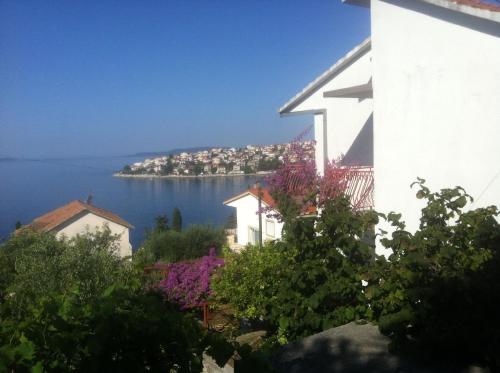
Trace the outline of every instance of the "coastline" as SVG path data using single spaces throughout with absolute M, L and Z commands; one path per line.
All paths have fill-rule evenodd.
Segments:
M 113 177 L 129 178 L 152 179 L 152 178 L 159 179 L 185 179 L 208 178 L 231 177 L 263 176 L 272 174 L 275 171 L 262 171 L 258 173 L 244 174 L 221 174 L 199 175 L 167 175 L 145 174 L 123 174 L 119 172 L 112 174 Z

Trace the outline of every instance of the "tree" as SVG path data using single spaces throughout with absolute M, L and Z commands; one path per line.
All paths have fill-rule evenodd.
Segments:
M 16 221 L 15 225 L 15 229 L 17 230 L 21 228 L 22 227 L 22 223 L 20 221 Z
M 172 218 L 172 228 L 174 231 L 181 232 L 182 230 L 182 218 L 180 210 L 176 207 L 173 209 Z
M 185 230 L 178 232 L 172 229 L 167 231 L 153 231 L 148 234 L 140 249 L 134 254 L 134 261 L 143 265 L 151 264 L 159 261 L 168 262 L 174 262 L 182 260 L 199 258 L 208 254 L 210 248 L 215 248 L 219 253 L 226 241 L 225 231 L 221 228 L 216 228 L 206 225 L 191 225 Z
M 246 174 L 250 174 L 254 172 L 254 170 L 251 166 L 247 165 L 246 164 L 243 168 L 244 173 Z
M 204 168 L 204 167 L 203 163 L 197 162 L 196 162 L 193 167 L 192 170 L 195 175 L 199 175 L 203 172 Z
M 122 172 L 125 174 L 129 174 L 132 173 L 131 167 L 129 165 L 125 165 L 123 168 Z
M 226 221 L 225 228 L 228 229 L 236 229 L 237 227 L 237 216 L 235 211 L 233 211 L 228 217 Z
M 154 231 L 157 232 L 163 232 L 169 230 L 168 222 L 168 218 L 167 215 L 158 215 L 155 219 L 155 226 Z
M 162 165 L 161 172 L 162 174 L 167 175 L 171 174 L 173 172 L 174 166 L 172 158 L 172 156 L 170 155 L 167 160 L 167 164 L 163 166 Z

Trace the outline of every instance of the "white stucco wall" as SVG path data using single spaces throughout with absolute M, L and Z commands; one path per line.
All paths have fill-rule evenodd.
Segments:
M 258 231 L 259 221 L 257 212 L 258 210 L 258 199 L 252 195 L 248 195 L 228 204 L 228 206 L 235 207 L 237 216 L 237 226 L 238 244 L 245 245 L 249 243 L 249 227 L 252 227 Z M 262 226 L 263 234 L 262 236 L 264 241 L 268 239 L 280 239 L 282 235 L 283 224 L 275 219 L 267 217 L 266 214 L 262 214 Z M 274 221 L 275 233 L 273 237 L 266 228 L 266 220 Z
M 371 52 L 368 50 L 351 64 L 334 76 L 322 86 L 293 109 L 290 113 L 297 114 L 314 114 L 314 123 L 316 147 L 316 163 L 317 169 L 321 173 L 326 163 L 348 153 L 356 138 L 372 113 L 373 108 L 372 99 L 344 98 L 327 98 L 323 97 L 324 92 L 365 84 L 371 79 Z M 359 156 L 361 160 L 366 156 Z
M 108 225 L 108 226 L 112 234 L 120 235 L 119 242 L 119 251 L 117 254 L 121 257 L 132 256 L 132 248 L 129 239 L 129 230 L 127 227 L 120 225 L 89 212 L 88 212 L 71 223 L 58 230 L 56 236 L 60 239 L 64 234 L 67 238 L 71 238 L 79 234 L 83 234 L 86 232 L 94 232 L 99 229 L 103 229 L 104 225 Z
M 500 203 L 500 24 L 429 5 L 418 1 L 402 0 L 395 2 L 371 0 L 374 103 L 374 139 L 375 207 L 380 212 L 401 211 L 410 231 L 418 227 L 419 212 L 423 202 L 415 199 L 415 190 L 410 190 L 410 185 L 418 176 L 427 180 L 427 185 L 433 189 L 460 185 L 476 199 L 474 207 Z

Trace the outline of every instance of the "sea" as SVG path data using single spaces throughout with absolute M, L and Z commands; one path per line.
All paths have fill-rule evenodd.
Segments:
M 37 217 L 74 200 L 86 201 L 91 194 L 93 204 L 117 214 L 136 227 L 130 233 L 133 250 L 139 248 L 144 239 L 145 229 L 153 227 L 156 216 L 166 214 L 171 220 L 172 210 L 176 207 L 180 208 L 184 227 L 194 224 L 207 224 L 218 226 L 226 223 L 234 208 L 223 205 L 223 201 L 242 192 L 257 181 L 258 176 L 242 176 L 199 178 L 129 178 L 113 177 L 112 174 L 122 169 L 124 165 L 143 160 L 143 158 L 125 157 L 89 157 L 83 158 L 31 160 L 0 160 L 0 240 L 6 240 L 14 230 L 16 222 L 27 224 Z

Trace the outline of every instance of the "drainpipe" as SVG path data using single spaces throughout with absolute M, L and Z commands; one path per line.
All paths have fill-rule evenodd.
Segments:
M 262 247 L 262 195 L 260 183 L 258 180 L 255 184 L 255 185 L 257 189 L 258 199 L 258 211 L 259 231 L 259 238 L 258 236 L 259 243 L 259 247 Z

